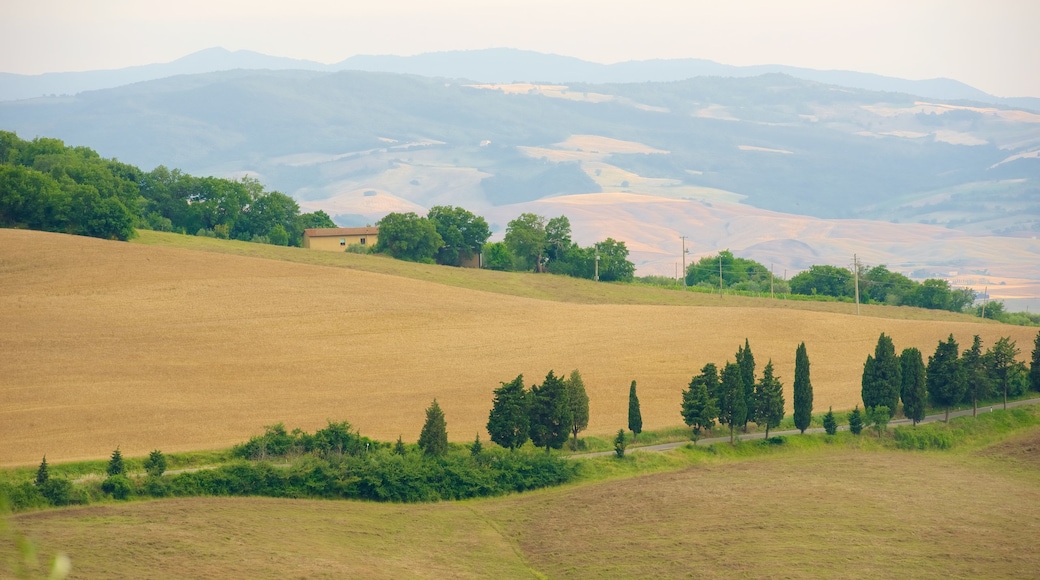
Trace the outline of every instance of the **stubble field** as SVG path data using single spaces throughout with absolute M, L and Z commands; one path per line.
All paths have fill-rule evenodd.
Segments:
M 51 462 L 106 457 L 118 444 L 127 455 L 219 448 L 242 441 L 274 421 L 311 430 L 331 420 L 348 420 L 370 438 L 416 440 L 429 402 L 436 397 L 446 413 L 450 439 L 467 442 L 484 429 L 494 387 L 523 373 L 527 384 L 541 381 L 551 368 L 560 374 L 580 368 L 590 396 L 590 434 L 607 434 L 626 424 L 628 383 L 637 380 L 645 429 L 677 425 L 682 389 L 705 362 L 725 363 L 748 337 L 760 370 L 771 358 L 784 385 L 789 409 L 795 347 L 805 340 L 811 361 L 816 410 L 849 408 L 858 403 L 861 366 L 882 331 L 892 336 L 898 349 L 916 345 L 927 355 L 951 332 L 963 344 L 979 333 L 987 345 L 1008 334 L 1023 348 L 1031 344 L 1035 329 L 980 323 L 939 313 L 940 320 L 885 318 L 779 307 L 775 302 L 724 299 L 728 307 L 704 306 L 705 298 L 660 290 L 633 296 L 626 288 L 549 277 L 414 266 L 366 256 L 327 255 L 328 266 L 14 230 L 0 232 L 0 465 L 32 464 L 45 454 Z M 515 296 L 518 281 L 558 285 L 564 302 Z M 304 262 L 319 252 L 279 248 L 288 258 Z M 864 309 L 885 316 L 919 316 L 903 309 Z M 404 276 L 374 273 L 372 265 L 405 271 Z M 437 279 L 442 270 L 454 286 L 415 278 Z M 824 309 L 849 309 L 849 305 L 820 305 Z M 653 302 L 656 295 L 669 304 L 608 302 Z

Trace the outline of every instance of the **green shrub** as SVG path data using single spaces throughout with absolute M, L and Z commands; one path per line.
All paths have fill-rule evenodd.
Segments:
M 897 447 L 901 449 L 913 450 L 942 449 L 947 449 L 953 446 L 953 438 L 951 434 L 945 430 L 941 431 L 934 428 L 918 428 L 899 426 L 894 431 L 894 435 Z
M 159 477 L 165 472 L 167 465 L 166 459 L 162 452 L 158 450 L 153 450 L 143 464 L 145 470 L 150 476 Z
M 106 479 L 102 486 L 102 490 L 116 499 L 121 500 L 127 499 L 133 493 L 133 485 L 129 478 L 124 475 L 113 475 Z

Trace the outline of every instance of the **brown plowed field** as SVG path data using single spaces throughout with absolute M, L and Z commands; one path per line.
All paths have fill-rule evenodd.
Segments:
M 445 412 L 451 440 L 468 441 L 484 429 L 494 387 L 523 373 L 528 384 L 540 381 L 551 368 L 562 374 L 580 368 L 590 396 L 590 433 L 606 434 L 626 424 L 628 383 L 637 379 L 645 429 L 679 424 L 680 392 L 705 362 L 724 363 L 748 337 L 760 370 L 771 357 L 786 388 L 789 408 L 795 347 L 804 339 L 811 360 L 816 410 L 849 408 L 858 403 L 861 365 L 883 331 L 893 336 L 897 349 L 915 345 L 928 355 L 951 331 L 963 345 L 977 332 L 988 345 L 1006 334 L 1026 351 L 1036 329 L 969 322 L 902 320 L 778 308 L 579 304 L 522 298 L 355 270 L 26 231 L 0 230 L 0 465 L 30 464 L 45 454 L 51 462 L 106 457 L 118 444 L 127 455 L 223 447 L 243 440 L 275 421 L 311 430 L 331 420 L 348 420 L 366 435 L 381 439 L 417 440 L 426 407 L 436 396 Z M 490 288 L 499 274 L 486 272 Z

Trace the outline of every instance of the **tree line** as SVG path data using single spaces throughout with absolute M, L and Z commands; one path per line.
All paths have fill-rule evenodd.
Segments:
M 503 241 L 487 243 L 492 233 L 485 219 L 459 207 L 435 206 L 424 217 L 413 212 L 388 214 L 378 221 L 379 237 L 371 251 L 410 261 L 456 266 L 482 253 L 485 268 L 494 270 L 546 272 L 582 278 L 609 281 L 632 281 L 636 267 L 628 260 L 628 250 L 624 242 L 610 238 L 583 248 L 573 241 L 570 220 L 564 215 L 549 219 L 533 213 L 524 213 L 508 223 Z
M 14 227 L 73 234 L 124 241 L 133 237 L 137 228 L 283 245 L 301 246 L 303 229 L 336 226 L 323 211 L 301 214 L 295 199 L 276 191 L 266 191 L 257 180 L 246 177 L 239 180 L 193 176 L 161 166 L 148 173 L 114 159 L 104 159 L 91 148 L 66 146 L 61 140 L 49 138 L 20 139 L 15 133 L 0 131 L 0 227 Z

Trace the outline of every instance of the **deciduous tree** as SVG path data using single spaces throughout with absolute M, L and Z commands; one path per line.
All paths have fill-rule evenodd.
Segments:
M 545 218 L 532 213 L 523 213 L 515 219 L 508 222 L 504 242 L 517 262 L 517 268 L 523 270 L 542 271 L 544 253 L 546 241 Z
M 490 412 L 487 427 L 491 440 L 501 446 L 514 450 L 522 445 L 527 441 L 530 429 L 529 406 L 529 399 L 523 383 L 522 373 L 510 382 L 502 382 L 500 387 L 495 390 L 492 410 Z
M 813 403 L 813 391 L 810 376 L 810 364 L 804 341 L 796 349 L 795 374 L 793 389 L 794 424 L 803 434 L 811 423 Z
M 442 239 L 443 244 L 436 252 L 435 256 L 437 263 L 446 265 L 459 266 L 462 262 L 480 253 L 491 234 L 489 227 L 485 219 L 461 207 L 447 206 L 434 206 L 429 210 L 427 217 L 434 226 L 435 230 Z
M 419 438 L 418 445 L 427 456 L 442 456 L 446 454 L 448 449 L 448 437 L 445 416 L 435 398 L 426 411 L 426 419 Z
M 379 228 L 379 234 L 375 247 L 375 251 L 384 252 L 398 259 L 417 262 L 433 262 L 433 258 L 438 250 L 444 243 L 432 222 L 427 218 L 418 216 L 414 212 L 400 213 L 392 212 L 383 217 L 377 224 Z

